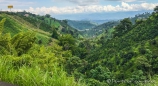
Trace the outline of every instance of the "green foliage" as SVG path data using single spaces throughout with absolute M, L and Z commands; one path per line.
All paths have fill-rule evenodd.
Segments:
M 19 56 L 27 52 L 33 45 L 36 39 L 35 37 L 35 33 L 32 33 L 29 32 L 25 33 L 20 33 L 16 35 L 11 39 L 11 43 L 17 52 L 18 56 Z
M 4 26 L 4 21 L 5 23 L 6 19 L 2 19 L 0 23 L 0 36 L 2 34 Z
M 80 34 L 79 31 L 68 25 L 66 20 L 58 20 L 58 22 L 63 26 L 59 28 L 61 29 L 60 30 L 62 34 L 70 34 L 74 37 L 77 38 L 79 35 Z
M 129 19 L 131 20 L 133 24 L 135 24 L 137 20 L 145 20 L 150 17 L 148 16 L 151 16 L 151 13 L 147 12 L 146 12 L 142 14 L 138 14 L 131 18 Z
M 11 37 L 9 33 L 3 34 L 1 33 L 3 33 L 4 23 L 6 19 L 2 19 L 0 23 L 0 32 L 1 30 L 0 35 L 0 51 L 1 49 L 0 54 L 11 54 L 12 52 L 12 47 L 10 42 L 11 38 Z
M 77 70 L 81 75 L 87 79 L 87 83 L 91 83 L 91 85 L 96 84 L 93 86 L 97 86 L 98 83 L 101 86 L 101 83 L 107 84 L 106 80 L 111 79 L 113 79 L 117 81 L 122 80 L 126 80 L 133 81 L 130 83 L 123 83 L 119 82 L 117 83 L 113 82 L 109 83 L 108 84 L 112 86 L 133 86 L 137 85 L 139 86 L 144 85 L 143 81 L 147 80 L 151 81 L 154 76 L 158 74 L 157 69 L 157 61 L 158 53 L 157 55 L 158 50 L 157 41 L 158 34 L 158 30 L 156 29 L 158 25 L 157 19 L 158 19 L 157 13 L 153 13 L 150 17 L 145 20 L 137 20 L 135 24 L 133 26 L 131 20 L 127 18 L 126 18 L 121 21 L 120 24 L 115 27 L 114 36 L 113 38 L 109 39 L 106 33 L 100 37 L 100 39 L 97 38 L 98 42 L 97 43 L 101 46 L 93 48 L 90 48 L 90 49 L 89 53 L 85 55 L 82 59 L 88 61 L 88 63 L 83 69 L 79 67 L 78 69 L 82 69 L 82 71 Z M 82 49 L 86 50 L 86 44 L 92 45 L 92 43 L 94 39 L 90 39 L 91 41 L 89 44 L 87 40 L 86 43 L 80 42 L 80 47 L 82 47 Z M 146 84 L 155 85 L 149 82 L 146 82 Z M 108 70 L 105 69 L 107 68 Z
M 85 86 L 85 84 L 81 84 L 80 81 L 75 81 L 74 77 L 68 77 L 66 72 L 63 69 L 63 63 L 65 60 L 62 55 L 66 52 L 67 54 L 68 52 L 62 50 L 62 49 L 57 43 L 53 43 L 53 46 L 46 46 L 48 47 L 38 45 L 34 43 L 36 38 L 35 37 L 35 33 L 31 32 L 21 32 L 16 35 L 12 37 L 11 37 L 9 33 L 4 34 L 0 34 L 0 56 L 1 54 L 0 61 L 0 77 L 1 81 L 4 81 L 9 82 L 16 85 L 23 86 L 48 86 Z M 2 25 L 4 22 L 0 24 Z M 72 53 L 70 52 L 69 52 L 70 54 Z
M 88 74 L 89 78 L 93 78 L 98 80 L 102 82 L 107 80 L 107 79 L 111 78 L 111 74 L 108 68 L 103 67 L 99 65 L 99 66 L 94 69 L 91 69 L 89 75 Z
M 77 68 L 81 67 L 83 62 L 82 61 L 79 57 L 71 57 L 67 59 L 65 67 L 67 71 L 69 74 L 73 74 L 73 73 Z
M 48 18 L 52 15 L 47 14 L 44 16 Z
M 10 43 L 11 37 L 9 33 L 2 35 L 0 35 L 0 51 L 1 49 L 0 54 L 13 54 L 11 53 L 15 50 L 12 49 L 11 41 Z
M 72 49 L 76 42 L 75 38 L 74 38 L 69 34 L 68 34 L 61 36 L 59 39 L 60 43 L 58 44 L 64 47 L 63 48 L 64 50 L 68 50 Z
M 19 57 L 8 56 L 4 56 L 0 58 L 0 77 L 2 81 L 6 81 L 20 86 L 42 86 L 40 85 L 45 86 L 84 86 L 84 84 L 80 84 L 80 82 L 77 83 L 75 82 L 73 77 L 67 77 L 65 72 L 64 72 L 62 68 L 58 69 L 60 68 L 55 64 L 53 62 L 52 70 L 51 72 L 47 71 L 43 71 L 43 70 L 36 62 L 36 60 L 34 60 L 34 61 L 30 59 L 30 60 L 26 58 L 24 61 L 27 60 L 31 63 L 31 66 L 28 65 L 23 63 L 23 66 L 21 63 L 22 62 L 18 62 L 15 59 L 16 58 L 25 58 L 25 56 Z M 16 64 L 15 66 L 15 60 L 16 61 L 16 63 L 21 64 L 22 66 L 18 68 Z M 17 68 L 15 70 L 15 67 L 17 67 Z
M 127 18 L 123 19 L 121 22 L 120 20 L 120 24 L 115 27 L 114 37 L 118 36 L 119 37 L 126 33 L 132 29 L 132 23 L 129 18 Z
M 55 29 L 53 31 L 52 38 L 53 38 L 57 39 L 59 36 L 59 35 Z
M 157 5 L 154 9 L 155 12 L 158 12 L 158 7 Z
M 31 20 L 36 21 L 41 21 L 47 26 L 51 27 L 50 31 L 53 38 L 50 38 L 51 35 L 46 33 L 33 30 L 35 33 L 28 31 L 33 29 L 25 29 L 25 33 L 23 29 L 18 29 L 18 31 L 22 31 L 21 33 L 17 33 L 14 35 L 4 32 L 0 35 L 0 56 L 1 54 L 0 63 L 0 77 L 2 81 L 6 81 L 22 86 L 28 86 L 26 85 L 34 86 L 38 85 L 47 86 L 83 86 L 84 81 L 88 86 L 136 86 L 153 85 L 157 83 L 158 67 L 157 63 L 158 63 L 158 29 L 158 16 L 156 12 L 153 12 L 149 18 L 145 19 L 136 20 L 136 22 L 133 26 L 129 18 L 126 18 L 120 21 L 120 23 L 113 30 L 112 26 L 116 24 L 108 23 L 106 24 L 110 24 L 104 32 L 103 34 L 99 33 L 95 34 L 102 34 L 98 36 L 100 37 L 86 39 L 84 38 L 76 39 L 78 32 L 69 26 L 67 26 L 67 22 L 63 21 L 58 21 L 62 26 L 57 28 L 56 26 L 49 26 L 54 22 L 53 19 L 42 16 L 31 15 Z M 1 15 L 0 18 L 7 16 L 3 31 L 5 31 L 6 23 L 10 28 L 14 24 L 19 27 L 15 18 L 12 18 L 11 14 L 9 15 Z M 142 82 L 146 80 L 156 80 L 154 84 L 149 82 Z M 49 41 L 49 45 L 42 45 L 45 38 L 45 41 Z M 2 29 L 3 27 L 3 23 L 0 23 Z M 130 82 L 122 82 L 120 81 L 132 81 Z M 42 42 L 37 43 L 40 39 Z M 36 44 L 35 42 L 36 36 L 37 37 Z M 107 80 L 114 80 L 110 82 Z M 11 23 L 10 27 L 8 22 Z M 15 23 L 12 22 L 15 19 Z M 64 34 L 69 33 L 71 34 Z
M 87 83 L 90 83 L 89 86 L 110 86 L 108 84 L 100 82 L 94 79 L 89 79 L 88 78 Z

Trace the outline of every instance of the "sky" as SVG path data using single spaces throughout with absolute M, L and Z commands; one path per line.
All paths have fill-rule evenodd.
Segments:
M 102 13 L 119 12 L 137 11 L 149 11 L 153 10 L 155 6 L 158 6 L 158 0 L 0 0 L 0 10 L 4 11 L 9 10 L 7 7 L 9 5 L 13 5 L 13 9 L 10 10 L 17 12 L 22 11 L 26 10 L 25 11 L 40 15 L 51 14 L 51 16 L 67 15 L 71 15 L 86 14 Z

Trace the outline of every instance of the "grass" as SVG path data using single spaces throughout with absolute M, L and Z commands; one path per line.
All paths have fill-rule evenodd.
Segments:
M 14 61 L 17 57 L 18 58 L 20 57 L 8 56 L 2 56 L 0 59 L 0 80 L 3 81 L 18 85 L 19 86 L 85 86 L 79 82 L 75 82 L 74 78 L 72 77 L 68 77 L 66 76 L 66 72 L 61 68 L 59 68 L 55 63 L 52 69 L 54 70 L 52 72 L 44 71 L 42 70 L 38 64 L 34 61 L 33 62 L 31 66 L 24 64 L 18 67 L 19 66 L 15 66 Z

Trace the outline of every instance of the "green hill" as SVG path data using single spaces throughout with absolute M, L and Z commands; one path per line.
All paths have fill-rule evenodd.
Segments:
M 101 37 L 99 41 L 94 41 L 93 40 L 93 45 L 90 41 L 88 48 L 87 49 L 85 45 L 85 48 L 88 52 L 87 56 L 83 57 L 86 61 L 88 61 L 87 65 L 84 67 L 79 67 L 78 69 L 79 73 L 83 74 L 84 77 L 86 77 L 88 82 L 95 82 L 95 86 L 128 86 L 126 85 L 132 86 L 136 85 L 137 86 L 152 86 L 157 84 L 158 83 L 156 80 L 158 79 L 157 75 L 158 75 L 157 69 L 158 71 L 158 64 L 157 66 L 158 60 L 158 28 L 158 20 L 157 22 L 158 17 L 158 13 L 156 12 L 155 12 L 148 18 L 146 20 L 140 19 L 137 20 L 135 25 L 132 25 L 132 23 L 129 18 L 126 18 L 120 21 L 120 25 L 119 23 L 114 29 L 112 36 L 112 38 L 107 40 L 107 37 Z M 94 42 L 98 43 L 94 45 Z M 152 81 L 153 83 L 150 82 Z
M 67 59 L 75 56 L 75 54 L 74 50 L 76 42 L 74 37 L 78 35 L 76 35 L 72 32 L 73 36 L 67 33 L 72 30 L 76 31 L 72 28 L 70 30 L 66 23 L 64 23 L 67 28 L 64 33 L 59 29 L 61 28 L 56 28 L 56 25 L 52 24 L 52 26 L 51 26 L 43 21 L 35 19 L 31 17 L 26 17 L 17 13 L 3 12 L 1 12 L 0 15 L 0 68 L 0 81 L 3 81 L 11 83 L 16 85 L 23 86 L 66 86 L 85 86 L 84 82 L 80 81 L 75 81 L 74 77 L 72 76 L 68 76 L 66 71 L 64 70 L 64 66 L 63 66 L 67 61 Z M 41 23 L 40 27 L 35 26 L 36 23 Z
M 20 32 L 23 32 L 32 31 L 36 33 L 37 41 L 38 42 L 40 40 L 42 40 L 43 44 L 48 44 L 48 43 L 50 39 L 51 33 L 47 32 L 44 31 L 36 28 L 35 26 L 28 22 L 18 16 L 14 15 L 2 14 L 0 14 L 0 19 L 6 18 L 6 21 L 4 25 L 5 30 L 4 28 L 4 33 L 10 33 L 11 35 L 12 36 Z
M 7 20 L 5 24 L 5 28 L 8 28 L 4 30 L 5 34 L 6 32 L 10 32 L 12 36 L 18 33 L 18 32 L 25 31 L 30 30 L 28 31 L 33 31 L 38 33 L 37 35 L 38 41 L 39 41 L 43 40 L 41 41 L 45 44 L 49 44 L 48 43 L 51 37 L 53 37 L 53 33 L 54 33 L 59 36 L 59 35 L 66 34 L 70 34 L 77 38 L 77 37 L 81 36 L 79 32 L 75 29 L 68 25 L 67 22 L 62 22 L 62 20 L 58 20 L 47 15 L 49 14 L 44 15 L 46 16 L 41 16 L 30 13 L 28 13 L 24 11 L 24 12 L 11 13 L 9 12 L 0 12 L 0 17 L 1 15 L 0 19 L 5 18 L 7 18 Z M 54 37 L 57 38 L 59 37 Z M 27 13 L 27 17 L 26 15 Z

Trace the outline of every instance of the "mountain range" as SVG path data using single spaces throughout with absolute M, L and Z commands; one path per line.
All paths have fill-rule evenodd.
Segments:
M 55 17 L 57 19 L 62 20 L 66 19 L 71 20 L 92 20 L 90 21 L 97 20 L 117 20 L 122 19 L 128 17 L 133 17 L 137 14 L 141 14 L 147 12 L 153 12 L 149 10 L 150 11 L 129 11 L 125 12 L 127 11 L 123 12 L 110 12 L 106 13 L 108 12 L 93 13 L 87 13 L 73 14 L 65 14 L 61 15 L 63 14 L 59 15 L 55 15 L 54 13 L 53 17 Z

